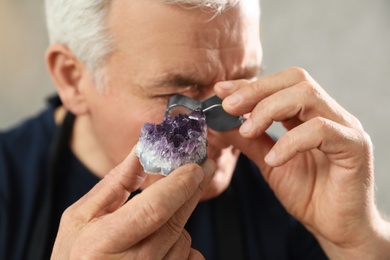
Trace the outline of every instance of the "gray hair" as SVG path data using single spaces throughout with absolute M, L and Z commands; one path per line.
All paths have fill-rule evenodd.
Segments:
M 107 18 L 111 0 L 45 0 L 47 25 L 50 44 L 60 43 L 65 45 L 87 66 L 96 84 L 105 84 L 104 62 L 113 50 L 113 40 L 107 28 Z M 207 8 L 217 13 L 236 4 L 240 0 L 157 0 L 165 3 L 186 6 L 193 8 Z

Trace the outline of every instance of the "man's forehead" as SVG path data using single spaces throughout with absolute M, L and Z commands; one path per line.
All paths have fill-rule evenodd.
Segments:
M 212 45 L 222 37 L 224 38 L 235 39 L 240 37 L 241 32 L 249 27 L 258 27 L 259 19 L 259 15 L 257 0 L 242 0 L 237 5 L 218 14 L 212 13 L 202 9 L 190 9 L 176 5 L 171 5 L 165 4 L 158 0 L 140 0 L 136 1 L 114 1 L 114 6 L 112 6 L 109 18 L 110 26 L 115 39 L 120 36 L 116 34 L 124 34 L 128 35 L 128 40 L 133 43 L 137 40 L 142 42 L 148 39 L 152 39 L 168 41 L 177 43 L 188 42 L 206 42 Z M 165 39 L 157 39 L 162 37 Z
M 121 6 L 117 6 L 118 16 L 110 17 L 113 21 L 113 31 L 117 44 L 115 55 L 122 63 L 122 67 L 131 68 L 133 76 L 141 85 L 158 86 L 167 85 L 171 86 L 206 85 L 222 80 L 245 78 L 253 78 L 261 72 L 261 48 L 258 29 L 258 17 L 245 17 L 240 8 L 234 7 L 208 21 L 211 15 L 197 10 L 184 10 L 176 6 L 168 7 L 165 3 L 162 9 L 158 8 L 158 0 L 141 0 L 137 1 L 118 1 L 126 3 L 124 8 L 134 9 L 133 5 L 141 6 L 147 3 L 151 4 L 146 17 L 144 12 L 132 12 L 133 16 L 129 16 L 127 12 L 121 12 Z M 258 0 L 247 0 L 255 4 Z M 237 21 L 237 17 L 242 17 L 243 21 Z
M 225 14 L 229 14 L 227 18 L 231 17 L 231 13 L 240 13 L 244 17 L 248 17 L 259 16 L 260 12 L 260 7 L 259 0 L 238 0 L 236 4 L 232 5 L 227 5 L 225 9 L 218 10 L 207 8 L 207 1 L 193 1 L 194 2 L 204 2 L 204 4 L 196 4 L 200 6 L 195 8 L 192 4 L 185 4 L 186 2 L 191 3 L 192 1 L 183 1 L 161 0 L 133 0 L 129 1 L 112 1 L 111 5 L 114 6 L 109 10 L 118 10 L 128 12 L 132 12 L 140 14 L 140 17 L 147 17 L 148 20 L 153 20 L 160 15 L 165 16 L 168 12 L 182 13 L 184 22 L 191 20 L 194 18 L 205 24 L 219 18 Z M 158 13 L 153 12 L 153 9 L 157 9 Z M 215 2 L 220 2 L 220 0 L 215 0 Z M 133 18 L 133 16 L 127 18 Z

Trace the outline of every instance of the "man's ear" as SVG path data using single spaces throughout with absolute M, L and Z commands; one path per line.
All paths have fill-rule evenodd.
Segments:
M 76 115 L 84 114 L 89 110 L 82 90 L 82 78 L 88 75 L 85 67 L 69 49 L 63 45 L 57 44 L 49 47 L 46 53 L 46 63 L 64 107 L 69 111 Z

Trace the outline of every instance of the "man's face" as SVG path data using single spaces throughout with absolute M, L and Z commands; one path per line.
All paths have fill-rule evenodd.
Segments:
M 213 18 L 214 13 L 204 10 L 184 8 L 173 5 L 162 4 L 155 0 L 141 0 L 137 1 L 113 1 L 109 15 L 110 31 L 114 38 L 115 48 L 107 64 L 107 71 L 109 78 L 108 87 L 100 94 L 92 84 L 86 87 L 89 110 L 95 133 L 113 164 L 118 164 L 138 141 L 140 130 L 145 122 L 161 123 L 169 97 L 179 93 L 201 100 L 213 94 L 213 86 L 218 81 L 255 77 L 259 72 L 262 54 L 259 38 L 259 9 L 258 2 L 254 0 L 247 0 Z M 215 159 L 228 144 L 214 132 L 209 134 L 208 156 Z

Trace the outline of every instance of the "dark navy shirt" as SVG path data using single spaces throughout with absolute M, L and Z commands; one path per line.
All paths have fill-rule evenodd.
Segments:
M 58 129 L 54 122 L 53 114 L 55 107 L 53 101 L 47 109 L 37 116 L 26 121 L 13 129 L 0 133 L 0 259 L 26 259 L 27 248 L 31 240 L 31 234 L 37 220 L 45 195 L 49 153 L 49 148 Z M 234 194 L 234 199 L 228 202 L 234 212 L 227 215 L 237 215 L 233 223 L 227 223 L 229 227 L 233 227 L 231 233 L 233 238 L 239 232 L 237 244 L 244 252 L 242 259 L 326 259 L 325 255 L 312 235 L 298 222 L 285 211 L 272 192 L 262 177 L 258 169 L 249 159 L 242 155 L 239 159 L 229 191 Z M 55 191 L 55 198 L 51 223 L 50 240 L 46 247 L 48 258 L 54 241 L 60 217 L 63 211 L 91 189 L 99 180 L 82 165 L 67 146 L 63 152 L 63 157 L 55 173 L 59 184 Z M 195 210 L 186 225 L 187 231 L 191 234 L 193 247 L 197 249 L 208 259 L 221 259 L 220 252 L 229 249 L 221 248 L 224 244 L 218 242 L 224 240 L 218 227 L 220 223 L 224 223 L 230 218 L 221 216 L 216 209 L 219 204 L 218 198 L 200 203 Z M 229 234 L 229 230 L 224 230 L 224 234 Z

